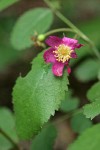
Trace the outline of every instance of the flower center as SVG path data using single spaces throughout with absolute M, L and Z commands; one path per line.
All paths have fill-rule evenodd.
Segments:
M 57 61 L 62 62 L 63 62 L 63 63 L 67 61 L 71 58 L 72 58 L 71 55 L 71 53 L 74 51 L 70 49 L 71 48 L 63 44 L 60 45 L 56 48 L 58 49 L 52 52 L 56 54 L 53 56 L 55 56 Z

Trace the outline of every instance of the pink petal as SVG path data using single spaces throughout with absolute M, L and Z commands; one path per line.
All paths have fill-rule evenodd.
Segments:
M 63 40 L 64 44 L 71 47 L 75 46 L 78 42 L 78 40 L 70 38 L 65 37 L 61 40 Z
M 73 58 L 77 58 L 77 54 L 74 52 L 72 53 L 71 54 L 72 59 Z
M 53 53 L 54 49 L 52 48 L 50 48 L 46 51 L 45 51 L 43 56 L 46 63 L 54 63 L 56 60 Z
M 61 44 L 62 44 L 62 39 L 58 37 L 54 36 L 48 36 L 50 37 L 46 39 L 46 44 L 47 44 L 52 47 L 54 48 L 57 47 Z
M 62 76 L 64 67 L 64 63 L 59 62 L 55 62 L 52 67 L 52 71 L 55 76 Z
M 70 47 L 71 47 L 72 51 L 73 50 L 76 48 L 79 48 L 84 45 L 78 43 L 78 40 L 70 38 L 65 37 L 62 39 L 64 44 Z

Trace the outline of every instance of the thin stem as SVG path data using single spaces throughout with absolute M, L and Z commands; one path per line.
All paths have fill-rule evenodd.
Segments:
M 79 39 L 79 35 L 77 34 L 75 34 L 73 38 L 75 39 Z
M 100 59 L 100 54 L 92 41 L 80 30 L 68 19 L 64 16 L 62 16 L 64 15 L 60 13 L 62 12 L 60 12 L 53 7 L 49 0 L 44 0 L 44 1 L 52 10 L 56 15 L 56 16 L 62 20 L 64 22 L 72 29 L 74 30 L 72 31 L 74 31 L 83 39 L 89 44 L 97 58 Z
M 45 32 L 45 36 L 49 36 L 51 34 L 59 32 L 71 32 L 76 33 L 76 32 L 69 28 L 58 28 L 60 29 L 55 29 L 50 31 L 46 33 Z
M 59 124 L 64 121 L 72 117 L 73 116 L 74 116 L 83 112 L 83 110 L 84 109 L 80 108 L 76 110 L 66 114 L 67 115 L 62 116 L 59 120 L 55 121 L 54 124 Z
M 1 128 L 0 130 L 0 134 L 2 134 L 5 138 L 9 140 L 9 142 L 13 144 L 16 149 L 19 150 L 19 147 L 16 142 L 15 144 L 15 140 L 14 142 L 11 137 L 5 133 Z

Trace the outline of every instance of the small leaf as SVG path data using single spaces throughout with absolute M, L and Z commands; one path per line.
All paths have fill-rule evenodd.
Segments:
M 14 143 L 18 143 L 18 139 L 15 129 L 15 122 L 14 117 L 10 110 L 9 110 L 6 108 L 0 108 L 0 129 L 6 133 L 11 139 L 14 139 L 12 140 L 16 142 Z M 9 142 L 8 139 L 6 139 L 1 133 L 0 135 L 0 150 L 7 150 L 12 148 L 13 147 L 12 143 Z
M 89 90 L 87 94 L 88 99 L 93 103 L 89 104 L 88 104 L 83 107 L 84 111 L 84 115 L 85 114 L 87 118 L 91 118 L 92 119 L 96 116 L 100 114 L 100 82 L 98 82 L 92 86 Z
M 78 66 L 75 70 L 75 72 L 74 72 L 77 79 L 81 81 L 86 82 L 94 79 L 97 78 L 98 71 L 100 67 L 100 66 L 99 62 L 96 61 L 92 59 L 87 59 L 89 60 L 86 60 L 79 65 Z
M 13 144 L 8 141 L 1 133 L 0 135 L 0 150 L 11 150 L 9 149 L 13 148 Z
M 74 131 L 78 133 L 82 133 L 84 131 L 88 128 L 92 126 L 92 122 L 88 119 L 82 114 L 80 114 L 73 116 L 71 119 L 71 126 L 73 130 Z
M 84 114 L 84 116 L 85 114 L 87 118 L 91 118 L 92 119 L 98 115 L 100 114 L 100 97 L 99 99 L 95 101 L 90 104 L 85 105 L 83 108 L 84 112 L 83 111 Z
M 19 77 L 14 88 L 13 95 L 14 108 L 16 116 L 16 124 L 18 133 L 21 139 L 28 139 L 38 132 L 45 122 L 47 122 L 51 115 L 54 115 L 56 109 L 57 110 L 58 110 L 61 102 L 65 97 L 65 91 L 69 90 L 68 89 L 67 85 L 68 83 L 67 75 L 65 70 L 63 77 L 55 77 L 52 72 L 51 67 L 51 65 L 46 64 L 43 59 L 43 53 L 42 53 L 38 55 L 38 56 L 32 63 L 32 68 L 30 72 L 24 78 L 20 77 Z
M 55 139 L 57 135 L 57 132 L 54 126 L 52 125 L 48 125 L 48 126 L 42 129 L 42 130 L 35 138 L 32 142 L 31 149 L 29 150 L 53 150 L 53 146 Z
M 98 149 L 100 146 L 100 133 L 99 135 L 100 129 L 100 124 L 96 124 L 98 125 L 95 125 L 92 127 L 86 130 L 84 130 L 86 131 L 82 133 L 74 143 L 69 146 L 68 150 L 85 150 L 83 149 L 88 150 L 98 150 Z
M 21 50 L 22 50 L 29 47 L 33 45 L 33 43 L 31 39 L 31 38 L 34 34 L 36 32 L 39 34 L 45 33 L 49 28 L 53 20 L 53 16 L 51 10 L 47 8 L 35 8 L 37 9 L 33 9 L 28 11 L 20 17 L 15 25 L 14 29 L 13 30 L 11 40 L 12 44 L 16 49 Z
M 0 0 L 0 10 L 1 12 L 4 8 L 5 9 L 16 2 L 20 1 L 18 0 Z
M 92 102 L 96 100 L 96 99 L 100 99 L 100 82 L 98 82 L 94 84 L 88 91 L 87 95 L 88 99 Z
M 73 93 L 69 92 L 71 93 L 68 92 L 70 91 L 66 92 L 66 96 L 64 101 L 62 101 L 60 108 L 60 110 L 64 112 L 68 112 L 76 109 L 77 107 L 78 109 L 79 103 L 79 99 L 76 97 L 72 97 L 71 94 Z

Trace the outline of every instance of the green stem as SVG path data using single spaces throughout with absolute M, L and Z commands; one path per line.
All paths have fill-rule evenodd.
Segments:
M 58 124 L 72 117 L 73 116 L 74 116 L 83 112 L 83 110 L 84 109 L 80 108 L 78 109 L 66 114 L 67 115 L 64 115 L 58 120 L 54 122 L 54 124 Z
M 50 31 L 46 33 L 45 32 L 45 36 L 49 36 L 51 34 L 59 32 L 71 32 L 76 33 L 76 32 L 69 28 L 58 28 L 60 29 L 55 29 Z
M 0 130 L 0 134 L 1 134 L 7 139 L 8 139 L 9 142 L 13 144 L 12 145 L 17 149 L 15 150 L 19 150 L 20 149 L 18 145 L 16 145 L 18 144 L 14 142 L 16 141 L 13 141 L 11 137 L 6 134 L 1 128 Z
M 97 58 L 100 59 L 100 54 L 92 41 L 80 30 L 68 19 L 64 16 L 62 16 L 64 15 L 60 13 L 62 12 L 60 12 L 54 8 L 49 0 L 44 0 L 44 1 L 52 10 L 56 15 L 58 18 L 59 18 L 65 23 L 72 29 L 73 29 L 74 33 L 75 32 L 83 39 L 89 44 Z

